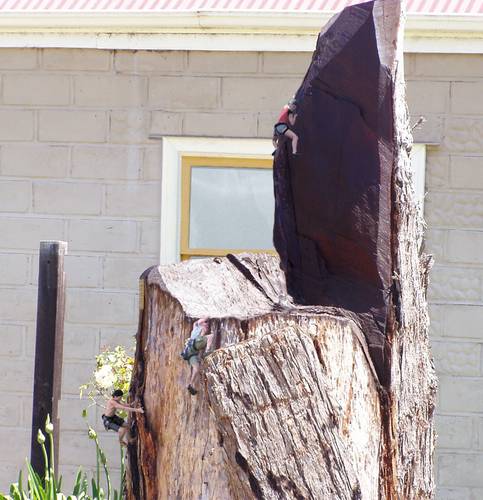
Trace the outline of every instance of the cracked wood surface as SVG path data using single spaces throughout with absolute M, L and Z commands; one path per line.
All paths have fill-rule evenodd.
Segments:
M 379 488 L 379 461 L 381 445 L 381 420 L 378 383 L 369 362 L 359 327 L 346 311 L 329 308 L 308 308 L 291 304 L 287 298 L 276 303 L 249 281 L 228 258 L 190 262 L 151 270 L 147 278 L 142 330 L 139 335 L 132 396 L 145 404 L 146 416 L 136 416 L 139 437 L 136 450 L 131 449 L 130 498 L 170 499 L 313 498 L 374 498 Z M 200 311 L 212 318 L 211 329 L 216 336 L 217 349 L 204 359 L 202 391 L 194 398 L 186 391 L 190 368 L 178 355 Z M 239 256 L 241 262 L 248 262 L 261 287 L 274 290 L 284 285 L 277 257 L 261 255 Z

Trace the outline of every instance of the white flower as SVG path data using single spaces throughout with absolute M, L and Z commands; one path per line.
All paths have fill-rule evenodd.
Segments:
M 105 365 L 95 371 L 95 381 L 101 388 L 108 389 L 112 387 L 115 381 L 115 376 L 112 369 L 109 365 Z

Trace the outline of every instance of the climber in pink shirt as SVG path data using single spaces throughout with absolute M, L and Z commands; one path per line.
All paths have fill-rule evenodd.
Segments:
M 297 155 L 298 136 L 292 129 L 295 123 L 297 115 L 295 99 L 291 99 L 283 108 L 278 120 L 274 127 L 273 144 L 275 148 L 277 147 L 279 138 L 284 135 L 291 139 L 292 143 L 292 154 Z

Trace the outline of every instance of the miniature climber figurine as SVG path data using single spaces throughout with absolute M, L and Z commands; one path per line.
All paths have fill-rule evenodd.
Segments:
M 123 395 L 123 391 L 118 389 L 112 393 L 112 398 L 107 402 L 106 411 L 102 416 L 103 423 L 106 430 L 112 430 L 118 433 L 119 441 L 122 447 L 132 442 L 132 437 L 130 436 L 127 424 L 124 419 L 120 417 L 116 414 L 116 410 L 123 410 L 129 412 L 145 413 L 142 407 L 135 408 L 130 405 L 120 403 Z
M 274 127 L 274 133 L 272 141 L 275 149 L 278 145 L 279 138 L 284 135 L 291 139 L 292 145 L 292 151 L 293 155 L 297 155 L 298 137 L 292 128 L 294 126 L 297 116 L 297 106 L 296 101 L 293 97 L 283 108 L 278 120 Z
M 194 323 L 194 324 L 191 334 L 181 355 L 190 365 L 190 381 L 187 389 L 191 395 L 196 395 L 198 391 L 195 387 L 197 379 L 199 374 L 201 362 L 201 356 L 211 351 L 211 347 L 214 337 L 212 334 L 208 334 L 209 328 L 209 318 L 201 318 Z

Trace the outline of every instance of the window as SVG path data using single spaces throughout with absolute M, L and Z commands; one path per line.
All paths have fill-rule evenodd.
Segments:
M 272 159 L 233 157 L 208 157 L 182 156 L 181 235 L 181 258 L 223 255 L 230 252 L 236 253 L 241 251 L 264 252 L 273 250 L 272 237 L 274 206 L 272 171 Z

